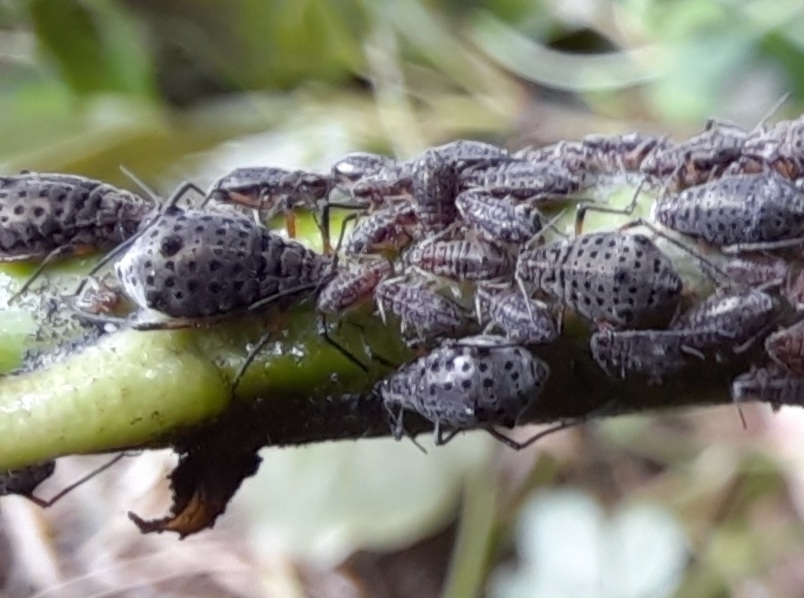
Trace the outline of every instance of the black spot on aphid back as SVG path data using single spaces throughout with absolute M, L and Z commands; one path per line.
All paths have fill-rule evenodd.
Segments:
M 20 216 L 24 214 L 25 210 L 24 206 L 20 205 L 16 205 L 13 211 L 15 215 Z
M 160 245 L 160 253 L 165 257 L 171 257 L 180 251 L 183 246 L 183 241 L 181 237 L 177 235 L 172 235 L 164 238 Z
M 38 206 L 34 208 L 33 212 L 35 217 L 40 218 L 44 215 L 45 211 L 41 206 Z
M 491 388 L 495 385 L 493 379 L 489 378 L 485 378 L 484 380 L 483 378 L 483 387 L 487 389 Z
M 468 390 L 470 389 L 472 385 L 472 381 L 469 379 L 465 379 L 461 382 L 461 386 L 464 390 Z

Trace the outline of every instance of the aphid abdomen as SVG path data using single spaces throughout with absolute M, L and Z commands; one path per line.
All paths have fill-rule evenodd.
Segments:
M 476 230 L 480 231 L 489 241 L 515 245 L 526 243 L 536 235 L 542 228 L 542 220 L 541 215 L 537 208 L 529 204 L 516 203 L 510 198 L 496 198 L 482 191 L 473 191 L 469 190 L 461 193 L 456 199 L 456 206 L 465 221 Z
M 486 243 L 475 241 L 455 240 L 457 241 L 445 241 L 425 242 L 412 249 L 408 257 L 409 263 L 433 274 L 460 281 L 470 281 L 491 280 L 511 275 L 515 264 L 513 256 L 505 249 Z
M 341 272 L 322 289 L 317 301 L 317 308 L 321 313 L 337 314 L 372 296 L 378 284 L 385 278 L 393 272 L 392 264 L 385 260 L 378 260 L 377 262 L 360 267 L 352 271 Z
M 618 331 L 607 329 L 594 333 L 590 341 L 591 353 L 598 365 L 612 377 L 626 378 L 630 375 L 641 375 L 658 382 L 663 377 L 680 371 L 689 365 L 690 359 L 682 350 L 687 335 L 681 331 L 630 330 Z
M 512 342 L 522 344 L 539 344 L 552 342 L 558 338 L 560 331 L 553 315 L 546 305 L 527 299 L 517 290 L 511 290 L 491 297 L 487 308 L 490 319 L 499 327 Z

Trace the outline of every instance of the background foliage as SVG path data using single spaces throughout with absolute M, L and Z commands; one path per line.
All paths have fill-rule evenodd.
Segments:
M 263 164 L 325 168 L 344 152 L 371 148 L 407 156 L 430 144 L 460 137 L 492 139 L 516 147 L 598 132 L 652 131 L 687 136 L 713 115 L 753 127 L 786 91 L 792 94 L 776 118 L 799 116 L 804 95 L 804 15 L 798 0 L 609 0 L 470 0 L 333 0 L 5 0 L 0 5 L 0 160 L 8 174 L 22 168 L 76 172 L 131 186 L 117 168 L 122 164 L 164 193 L 187 177 L 204 186 L 236 165 Z M 122 511 L 129 508 L 149 517 L 165 511 L 165 455 L 147 454 L 87 485 L 44 514 L 13 498 L 0 501 L 0 572 L 8 596 L 170 592 L 201 595 L 434 596 L 450 596 L 742 596 L 799 594 L 804 555 L 802 512 L 801 413 L 789 409 L 774 417 L 762 408 L 746 408 L 747 429 L 743 429 L 733 408 L 617 420 L 561 434 L 519 455 L 503 450 L 478 433 L 465 435 L 446 448 L 421 453 L 409 443 L 366 441 L 266 452 L 260 475 L 248 481 L 217 529 L 179 544 L 173 537 L 140 538 Z M 7 370 L 14 366 L 32 326 L 23 311 L 5 311 L 0 324 Z M 67 458 L 47 488 L 62 486 L 98 461 Z

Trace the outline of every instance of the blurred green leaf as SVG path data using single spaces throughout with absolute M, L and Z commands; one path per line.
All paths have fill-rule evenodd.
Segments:
M 150 94 L 153 88 L 150 57 L 143 43 L 134 19 L 120 8 L 116 3 L 109 0 L 82 1 L 78 0 L 30 0 L 30 12 L 38 41 L 56 64 L 63 78 L 74 92 L 84 95 L 96 92 L 125 92 L 140 95 Z

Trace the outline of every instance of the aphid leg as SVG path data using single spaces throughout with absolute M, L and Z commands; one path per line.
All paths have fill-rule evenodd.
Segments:
M 616 208 L 608 206 L 603 206 L 595 203 L 587 202 L 580 203 L 576 208 L 575 229 L 575 235 L 581 235 L 583 231 L 583 224 L 587 212 L 590 211 L 628 216 L 632 215 L 638 203 L 638 200 L 643 188 L 647 181 L 647 177 L 644 177 L 639 183 L 631 200 L 627 206 L 623 208 Z
M 530 300 L 531 298 L 531 293 L 527 290 L 524 279 L 519 275 L 515 274 L 515 281 L 520 290 L 521 291 L 527 307 L 528 313 L 532 323 L 536 324 L 536 318 L 532 303 Z
M 705 360 L 705 355 L 700 351 L 694 348 L 687 345 L 682 344 L 680 347 L 680 351 L 685 354 L 696 358 L 700 360 Z
M 9 306 L 22 296 L 30 287 L 37 278 L 42 274 L 46 267 L 56 260 L 63 257 L 68 257 L 79 253 L 80 249 L 74 246 L 61 246 L 50 252 L 41 262 L 30 276 L 26 280 L 18 290 L 9 298 L 8 303 Z
M 730 245 L 721 247 L 722 254 L 735 254 L 760 251 L 771 251 L 799 246 L 804 244 L 804 239 L 799 238 L 795 239 L 787 239 L 773 242 L 751 243 Z
M 329 335 L 327 319 L 325 314 L 319 314 L 317 324 L 317 332 L 323 339 L 345 357 L 349 361 L 366 373 L 368 373 L 368 367 L 361 362 L 355 355 Z M 340 327 L 341 321 L 339 320 L 336 327 Z
M 445 434 L 444 430 L 441 427 L 439 422 L 436 422 L 434 429 L 434 444 L 437 446 L 442 446 L 446 444 L 456 437 L 460 433 L 464 431 L 463 429 L 458 429 L 452 430 Z
M 521 442 L 515 440 L 500 432 L 493 428 L 486 428 L 489 434 L 509 447 L 515 450 L 521 450 L 526 448 L 541 439 L 556 432 L 578 425 L 581 420 L 576 420 L 569 422 L 561 422 L 550 427 L 535 434 L 525 441 Z
M 32 494 L 24 495 L 26 498 L 41 508 L 49 508 L 65 496 L 91 479 L 108 469 L 128 455 L 124 452 L 112 458 L 104 464 L 96 468 L 90 472 L 61 490 L 51 498 L 46 500 L 39 498 Z

